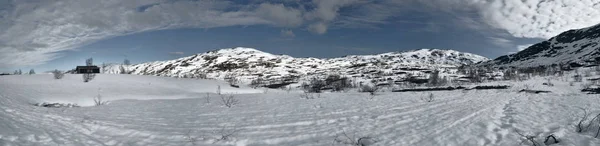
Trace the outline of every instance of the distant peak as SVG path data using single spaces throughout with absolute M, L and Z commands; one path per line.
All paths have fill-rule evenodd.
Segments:
M 266 53 L 264 52 L 253 48 L 239 47 L 235 47 L 233 48 L 229 48 L 219 49 L 209 52 L 220 53 Z

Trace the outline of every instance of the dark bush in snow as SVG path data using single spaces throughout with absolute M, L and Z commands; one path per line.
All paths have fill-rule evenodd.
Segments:
M 64 77 L 64 73 L 63 72 L 58 70 L 56 70 L 52 71 L 52 72 L 54 79 L 62 79 Z
M 330 87 L 332 90 L 333 91 L 342 91 L 348 88 L 351 88 L 352 86 L 351 81 L 346 77 L 342 77 L 339 75 L 329 75 L 325 80 L 325 85 Z
M 94 96 L 94 100 L 93 98 L 95 106 L 99 106 L 108 104 L 110 102 L 108 101 L 103 100 L 101 95 L 98 94 L 95 98 Z
M 232 95 L 221 95 L 221 97 L 223 105 L 224 105 L 229 108 L 233 107 L 233 106 L 238 104 L 239 101 Z
M 308 82 L 310 83 L 303 83 L 302 86 L 305 91 L 305 92 L 312 93 L 321 93 L 323 89 L 326 85 L 325 81 L 321 80 L 317 78 L 313 78 Z
M 95 75 L 96 74 L 84 74 L 82 75 L 83 79 L 84 82 L 88 82 L 94 79 Z
M 352 137 L 347 134 L 345 133 L 347 132 L 343 132 L 341 135 L 337 135 L 334 139 L 334 142 L 347 145 L 356 146 L 368 146 L 373 145 L 377 142 L 374 138 L 370 137 L 362 137 L 356 138 L 356 136 L 352 136 Z

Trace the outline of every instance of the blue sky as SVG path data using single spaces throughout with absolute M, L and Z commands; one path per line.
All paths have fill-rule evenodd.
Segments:
M 549 38 L 565 30 L 585 27 L 600 23 L 600 6 L 597 2 L 584 0 L 570 3 L 563 3 L 551 1 L 521 1 L 499 0 L 500 3 L 480 0 L 459 0 L 455 1 L 435 0 L 373 0 L 332 0 L 324 1 L 296 0 L 268 1 L 264 0 L 234 1 L 172 0 L 124 1 L 64 0 L 60 3 L 47 1 L 20 1 L 0 0 L 0 19 L 8 21 L 0 21 L 0 72 L 11 72 L 16 69 L 28 70 L 34 67 L 38 72 L 56 69 L 70 69 L 77 65 L 83 64 L 86 58 L 94 58 L 96 64 L 107 63 L 121 63 L 125 58 L 137 63 L 174 59 L 221 48 L 242 47 L 249 47 L 275 54 L 284 54 L 296 57 L 314 57 L 325 58 L 349 55 L 371 54 L 427 48 L 450 49 L 473 53 L 491 58 L 517 51 L 529 45 Z M 587 19 L 570 19 L 566 16 L 580 16 Z M 553 13 L 547 13 L 550 9 Z

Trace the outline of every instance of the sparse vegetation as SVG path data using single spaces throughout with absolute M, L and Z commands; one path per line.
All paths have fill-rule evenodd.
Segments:
M 229 108 L 230 108 L 238 104 L 239 102 L 240 101 L 236 99 L 234 95 L 230 94 L 231 95 L 221 95 L 222 103 L 225 106 Z
M 227 129 L 229 128 L 225 127 L 226 126 L 222 127 L 219 133 L 221 135 L 217 138 L 215 138 L 215 143 L 222 141 L 230 141 L 235 135 L 237 133 L 241 130 L 235 127 L 231 129 Z
M 590 129 L 596 129 L 594 138 L 598 138 L 599 135 L 600 137 L 600 114 L 599 114 L 595 116 L 590 120 L 588 121 L 590 114 L 585 109 L 581 109 L 584 111 L 584 114 L 580 119 L 578 123 L 576 128 L 578 133 L 582 133 L 590 131 Z
M 300 97 L 304 99 L 311 99 L 320 98 L 320 94 L 316 93 L 304 92 L 306 93 L 301 94 Z
M 356 138 L 356 136 L 350 136 L 345 132 L 341 133 L 343 134 L 339 134 L 334 138 L 334 142 L 337 143 L 352 146 L 367 146 L 372 145 L 377 142 L 376 141 L 374 138 L 370 137 L 362 137 Z
M 427 102 L 433 102 L 435 99 L 435 97 L 433 93 L 428 93 L 430 94 L 426 97 L 421 97 L 421 100 Z
M 234 87 L 238 86 L 236 87 L 240 87 L 237 85 L 240 81 L 238 77 L 237 77 L 233 74 L 227 74 L 224 78 L 224 79 L 230 86 Z
M 369 95 L 375 95 L 375 94 L 379 89 L 378 87 L 374 86 L 366 85 L 362 85 L 359 90 L 361 92 L 367 92 L 371 94 Z
M 93 98 L 94 102 L 95 107 L 96 106 L 100 106 L 105 105 L 109 103 L 109 101 L 107 101 L 103 100 L 101 95 L 99 94 Z
M 305 92 L 314 93 L 321 93 L 323 88 L 324 88 L 326 84 L 325 83 L 324 81 L 317 78 L 313 78 L 308 82 L 310 83 L 303 83 L 302 86 L 305 91 Z
M 205 100 L 207 104 L 210 103 L 210 94 L 208 93 L 206 93 Z

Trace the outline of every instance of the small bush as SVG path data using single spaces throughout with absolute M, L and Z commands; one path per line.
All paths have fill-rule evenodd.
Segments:
M 321 80 L 317 78 L 312 78 L 309 83 L 303 83 L 302 86 L 305 91 L 305 92 L 312 93 L 321 93 L 323 89 L 326 85 L 325 81 Z
M 346 77 L 342 77 L 339 75 L 329 75 L 325 80 L 325 85 L 331 87 L 332 91 L 338 91 L 336 92 L 343 91 L 348 88 L 352 88 L 352 84 L 350 80 Z
M 521 144 L 524 143 L 528 142 L 532 144 L 530 145 L 537 146 L 542 146 L 535 140 L 536 136 L 530 135 L 525 135 L 521 133 L 518 131 L 515 132 L 523 138 Z
M 83 79 L 84 82 L 88 82 L 94 79 L 95 75 L 96 74 L 84 74 L 82 75 Z
M 433 102 L 435 100 L 435 96 L 432 94 L 434 93 L 430 93 L 427 97 L 423 97 L 420 99 L 426 102 Z
M 367 92 L 371 94 L 371 95 L 375 95 L 375 91 L 376 93 L 379 88 L 375 86 L 364 85 L 363 84 L 360 88 L 359 92 Z
M 232 95 L 231 94 L 229 95 L 221 95 L 221 97 L 223 105 L 229 108 L 233 107 L 233 106 L 238 104 L 239 101 Z
M 108 104 L 109 102 L 110 101 L 105 101 L 103 100 L 101 95 L 99 94 L 92 100 L 94 100 L 95 106 L 99 106 Z
M 251 81 L 250 86 L 250 87 L 255 88 L 259 88 L 257 87 L 263 86 L 264 82 L 264 79 L 263 79 L 259 77 L 260 78 L 257 78 Z
M 208 93 L 206 93 L 205 99 L 206 103 L 210 103 L 210 94 Z
M 227 74 L 224 78 L 227 83 L 228 81 L 229 85 L 237 85 L 240 81 L 238 77 L 237 77 L 233 74 Z
M 62 79 L 64 77 L 64 73 L 63 72 L 58 70 L 56 70 L 52 71 L 52 72 L 54 79 Z
M 241 130 L 236 128 L 235 127 L 231 129 L 225 128 L 227 127 L 222 127 L 219 133 L 221 137 L 215 138 L 215 142 L 213 143 L 216 143 L 220 141 L 226 141 L 233 140 L 231 139 L 235 137 L 233 136 Z

